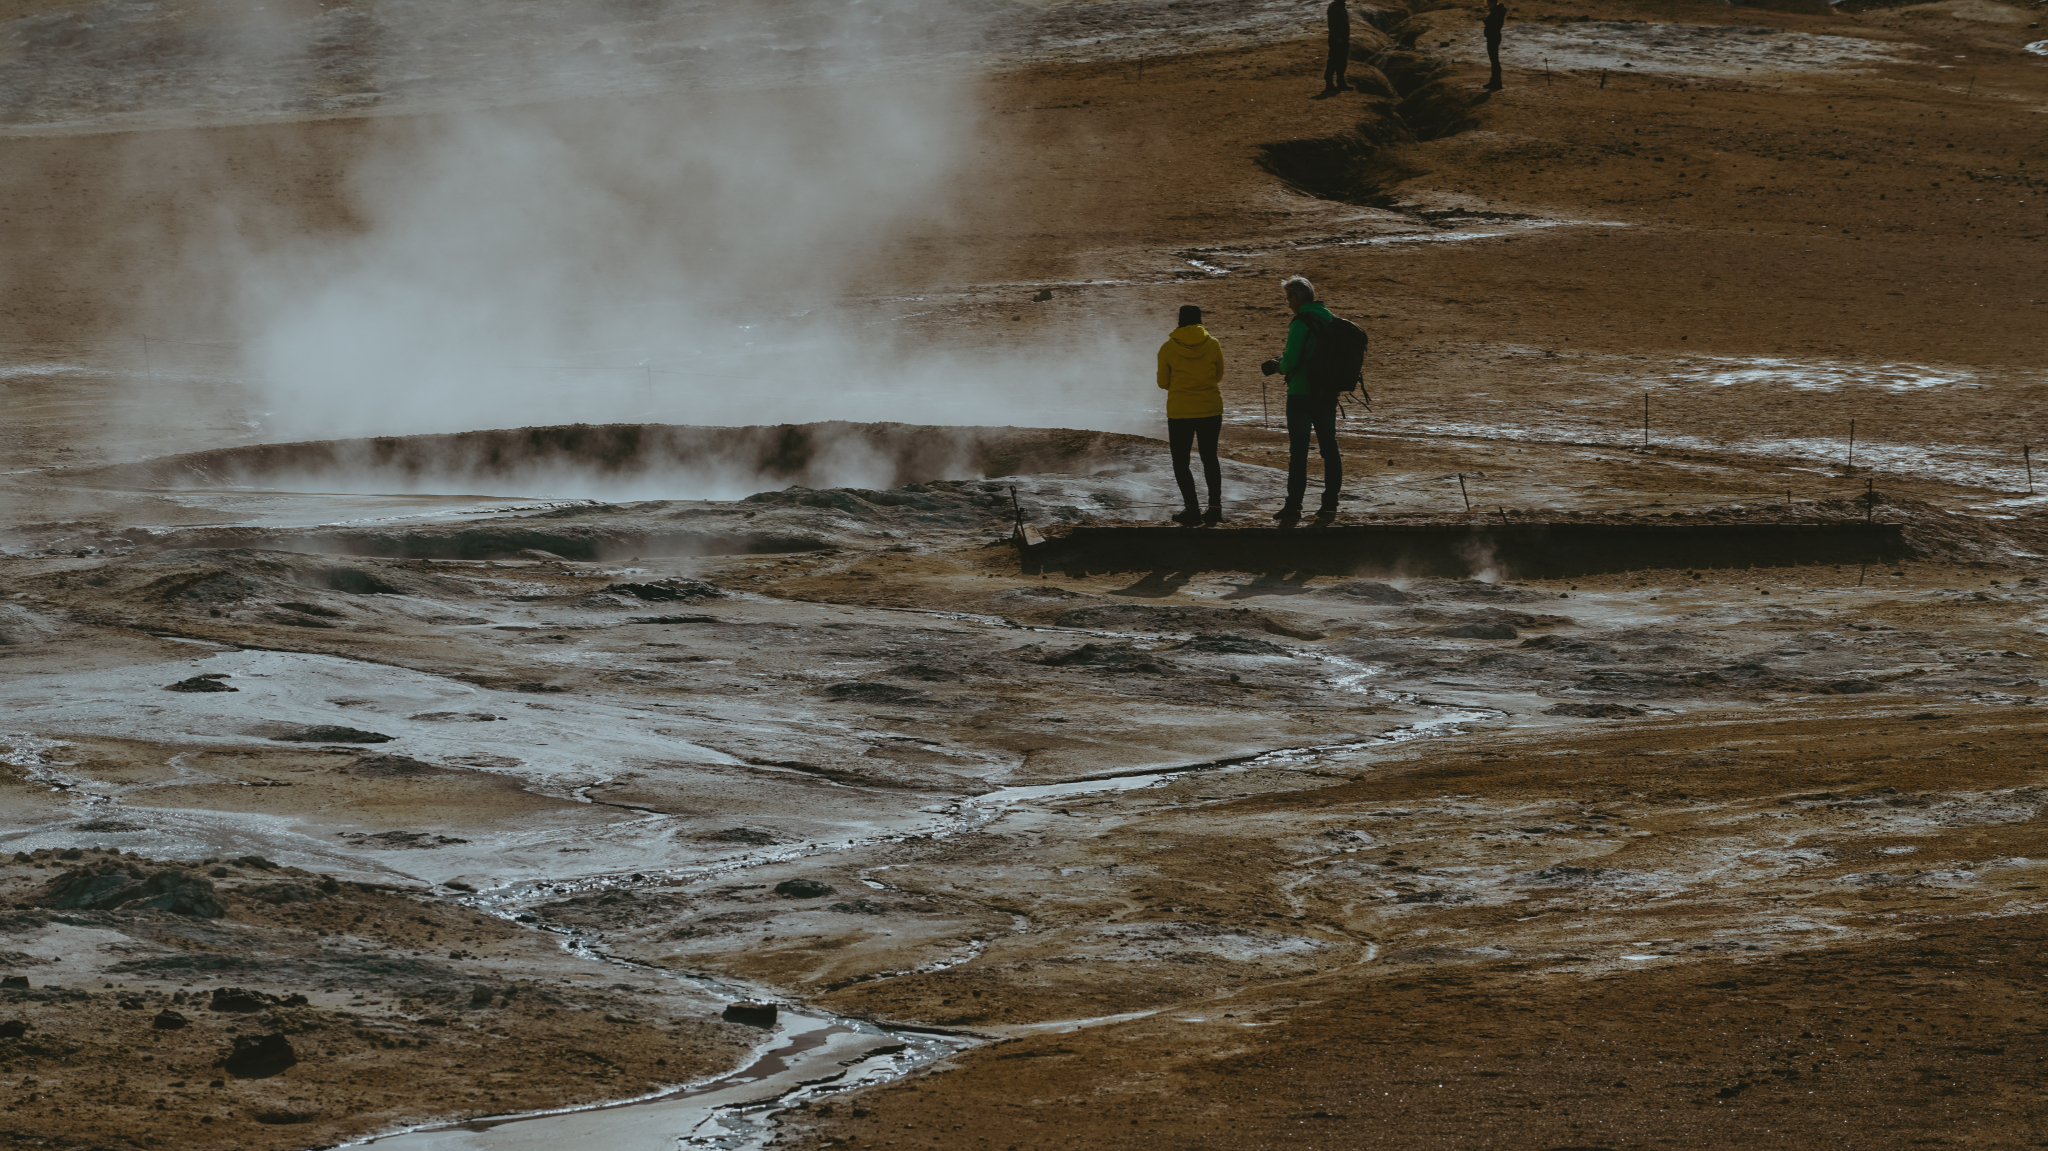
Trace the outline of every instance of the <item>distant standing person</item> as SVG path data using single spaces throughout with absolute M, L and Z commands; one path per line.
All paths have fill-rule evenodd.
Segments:
M 1179 308 L 1178 326 L 1158 352 L 1157 386 L 1167 391 L 1168 429 L 1173 471 L 1185 507 L 1171 519 L 1184 526 L 1213 525 L 1221 521 L 1221 471 L 1217 448 L 1224 411 L 1219 384 L 1225 367 L 1219 341 L 1203 328 L 1201 308 L 1190 305 Z M 1190 450 L 1198 441 L 1209 503 L 1205 514 L 1200 508 L 1190 464 Z
M 1307 482 L 1307 461 L 1310 433 L 1314 434 L 1324 466 L 1324 484 L 1319 515 L 1335 515 L 1342 486 L 1342 462 L 1336 439 L 1337 392 L 1318 396 L 1310 386 L 1308 368 L 1315 351 L 1318 330 L 1336 320 L 1324 304 L 1316 299 L 1315 287 L 1307 279 L 1295 275 L 1281 284 L 1292 316 L 1282 357 L 1262 363 L 1263 374 L 1284 373 L 1287 387 L 1286 418 L 1290 447 L 1286 503 L 1273 517 L 1288 524 L 1301 518 Z
M 1491 68 L 1490 80 L 1485 86 L 1486 91 L 1502 91 L 1503 83 L 1500 53 L 1503 32 L 1508 13 L 1503 0 L 1492 0 L 1483 21 L 1484 34 Z
M 1349 88 L 1346 77 L 1350 44 L 1350 17 L 1344 0 L 1330 0 L 1326 10 L 1328 34 L 1328 52 L 1324 77 L 1326 87 L 1320 95 L 1326 97 Z

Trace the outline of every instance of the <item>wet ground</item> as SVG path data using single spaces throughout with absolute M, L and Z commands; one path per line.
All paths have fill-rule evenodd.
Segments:
M 0 782 L 7 800 L 0 991 L 0 1129 L 21 1145 L 524 1148 L 528 1146 L 1486 1147 L 2034 1145 L 2043 1115 L 2041 695 L 2047 546 L 2018 452 L 2037 378 L 2029 172 L 2003 150 L 2039 67 L 2023 8 L 1971 1 L 1858 13 L 1570 3 L 1510 25 L 1514 86 L 1483 106 L 1447 96 L 1477 84 L 1470 12 L 1392 13 L 1358 35 L 1408 136 L 1359 154 L 1388 112 L 1363 95 L 1310 103 L 1318 61 L 1265 7 L 1057 6 L 1023 25 L 982 97 L 1016 153 L 947 245 L 907 247 L 840 307 L 929 343 L 1026 350 L 1080 324 L 1200 300 L 1238 363 L 1278 330 L 1273 277 L 1305 270 L 1374 332 L 1374 410 L 1346 419 L 1347 523 L 1900 524 L 1904 561 L 1769 567 L 1739 547 L 1711 563 L 1539 578 L 1482 562 L 1446 578 L 1210 565 L 1033 566 L 1012 529 L 1159 523 L 1177 502 L 1162 447 L 1083 405 L 1068 430 L 794 426 L 719 432 L 718 468 L 612 451 L 420 474 L 445 441 L 389 440 L 379 473 L 355 445 L 270 450 L 246 368 L 220 349 L 121 343 L 77 267 L 25 264 L 12 325 L 0 610 Z M 1281 446 L 1255 375 L 1227 379 L 1230 528 L 1256 528 L 1279 497 Z M 128 94 L 50 84 L 14 118 L 46 136 L 15 178 L 105 162 L 59 122 L 148 112 Z M 1185 141 L 1176 123 L 1200 123 L 1216 176 L 1201 188 L 1142 176 Z M 848 466 L 827 450 L 733 463 L 760 439 L 898 446 Z M 172 17 L 122 11 L 50 49 L 70 53 Z M 659 40 L 625 15 L 626 31 L 556 27 L 527 46 Z M 453 70 L 448 98 L 487 99 L 505 77 Z M 1159 49 L 1181 23 L 1250 47 Z M 702 438 L 678 411 L 626 434 Z M 752 999 L 782 1004 L 775 1031 L 730 1007 Z M 131 412 L 138 377 L 175 402 Z M 199 83 L 173 52 L 157 84 Z

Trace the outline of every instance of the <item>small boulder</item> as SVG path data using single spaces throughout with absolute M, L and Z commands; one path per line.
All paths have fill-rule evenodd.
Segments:
M 281 1073 L 298 1062 L 299 1057 L 285 1036 L 280 1033 L 260 1036 L 239 1036 L 235 1038 L 233 1053 L 223 1062 L 224 1070 L 240 1078 L 268 1078 Z
M 813 899 L 836 894 L 835 888 L 821 881 L 805 878 L 799 878 L 782 881 L 773 888 L 774 893 L 786 898 Z
M 188 678 L 166 686 L 163 690 L 190 693 L 217 692 L 237 692 L 239 689 L 220 682 L 230 677 L 225 673 L 209 673 Z
M 728 1005 L 721 1014 L 722 1020 L 763 1028 L 774 1028 L 778 1017 L 778 1006 L 772 1003 L 743 1001 Z
M 158 909 L 181 915 L 217 918 L 226 912 L 209 879 L 178 867 L 151 870 L 137 863 L 104 860 L 69 870 L 52 880 L 36 898 L 35 905 L 62 910 Z
M 378 744 L 393 741 L 398 737 L 339 725 L 316 725 L 296 733 L 271 737 L 273 741 L 307 743 Z
M 162 1030 L 172 1030 L 181 1029 L 188 1026 L 189 1021 L 183 1014 L 166 1007 L 153 1017 L 151 1024 L 153 1029 Z
M 0 1039 L 19 1039 L 25 1035 L 30 1025 L 25 1021 L 16 1019 L 0 1022 Z
M 30 985 L 28 977 L 24 976 L 6 976 L 0 978 L 0 989 L 28 989 Z
M 215 1011 L 241 1013 L 262 1011 L 271 1005 L 270 998 L 259 993 L 237 988 L 217 988 L 212 993 L 209 1009 Z

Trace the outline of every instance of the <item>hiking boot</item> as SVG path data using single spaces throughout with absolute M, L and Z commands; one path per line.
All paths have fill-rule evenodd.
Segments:
M 1219 507 L 1211 506 L 1204 514 L 1201 522 L 1206 526 L 1215 526 L 1223 520 L 1223 512 Z
M 1189 507 L 1171 517 L 1171 521 L 1186 527 L 1194 527 L 1202 522 L 1202 514 L 1200 510 L 1194 507 Z
M 1302 510 L 1299 504 L 1289 503 L 1273 514 L 1273 519 L 1285 524 L 1291 524 L 1299 520 L 1302 515 Z

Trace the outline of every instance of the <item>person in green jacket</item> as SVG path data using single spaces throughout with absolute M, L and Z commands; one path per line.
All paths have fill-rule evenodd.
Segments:
M 1219 385 L 1224 368 L 1220 343 L 1203 328 L 1200 307 L 1189 305 L 1180 307 L 1179 325 L 1158 351 L 1157 387 L 1167 391 L 1167 422 L 1174 475 L 1183 499 L 1184 508 L 1171 519 L 1189 528 L 1199 523 L 1213 525 L 1221 521 L 1221 472 L 1217 449 L 1224 409 Z M 1198 439 L 1208 494 L 1206 514 L 1197 504 L 1197 492 L 1190 466 L 1190 450 Z
M 1321 397 L 1311 394 L 1306 371 L 1313 353 L 1316 328 L 1335 319 L 1324 304 L 1317 300 L 1314 286 L 1307 279 L 1295 275 L 1281 284 L 1292 314 L 1282 357 L 1261 364 L 1263 374 L 1284 373 L 1287 385 L 1286 418 L 1290 446 L 1286 504 L 1273 517 L 1288 524 L 1300 519 L 1307 481 L 1307 458 L 1310 433 L 1314 433 L 1324 466 L 1324 484 L 1319 515 L 1335 515 L 1342 486 L 1342 462 L 1335 437 L 1337 394 Z

